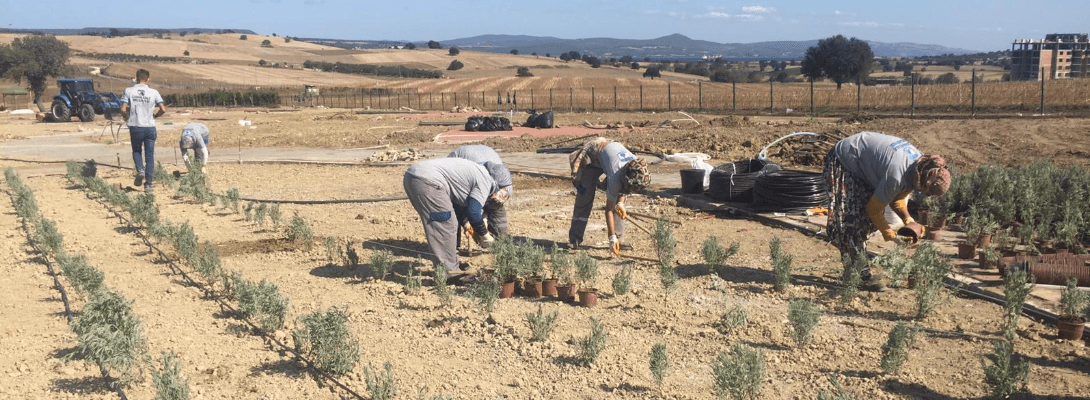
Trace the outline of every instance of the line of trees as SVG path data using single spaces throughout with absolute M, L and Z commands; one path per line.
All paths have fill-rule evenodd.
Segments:
M 438 78 L 442 77 L 442 72 L 433 70 L 429 70 L 399 66 L 385 66 L 365 64 L 337 63 L 323 62 L 308 60 L 303 63 L 304 68 L 313 69 L 317 69 L 327 72 L 337 71 L 336 72 L 353 74 L 415 78 Z

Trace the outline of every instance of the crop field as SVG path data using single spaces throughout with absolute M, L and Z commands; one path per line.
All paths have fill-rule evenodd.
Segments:
M 609 255 L 602 211 L 592 213 L 585 252 L 553 252 L 553 245 L 566 242 L 574 193 L 566 175 L 564 155 L 535 155 L 535 149 L 571 143 L 572 136 L 491 138 L 484 141 L 515 162 L 515 194 L 507 205 L 513 243 L 492 252 L 463 252 L 471 275 L 455 283 L 436 275 L 418 215 L 402 196 L 402 175 L 410 162 L 368 162 L 355 156 L 365 147 L 442 156 L 459 144 L 434 141 L 448 127 L 420 125 L 420 121 L 464 122 L 464 115 L 352 112 L 370 106 L 347 88 L 372 87 L 403 90 L 400 100 L 381 98 L 385 108 L 435 103 L 480 107 L 518 90 L 518 108 L 548 108 L 550 89 L 558 125 L 611 124 L 634 128 L 600 131 L 633 149 L 657 153 L 702 152 L 713 166 L 751 158 L 765 145 L 791 132 L 808 131 L 837 136 L 870 129 L 903 137 L 925 152 L 943 154 L 961 174 L 982 166 L 1023 167 L 1045 159 L 1061 169 L 1090 167 L 1090 119 L 1034 115 L 1038 86 L 989 82 L 976 87 L 1003 110 L 1004 117 L 938 118 L 876 117 L 885 108 L 908 108 L 907 87 L 863 88 L 863 99 L 882 99 L 852 117 L 809 117 L 809 84 L 773 85 L 776 113 L 725 111 L 734 92 L 732 85 L 688 82 L 674 76 L 651 81 L 619 68 L 606 75 L 567 75 L 577 68 L 553 68 L 526 79 L 503 74 L 422 81 L 383 79 L 344 85 L 330 106 L 265 108 L 173 106 L 160 122 L 157 159 L 164 169 L 152 197 L 133 188 L 127 134 L 114 141 L 101 117 L 90 123 L 39 123 L 29 114 L 0 113 L 1 225 L 7 227 L 0 249 L 4 289 L 0 294 L 0 397 L 21 399 L 112 398 L 150 399 L 173 382 L 195 399 L 603 399 L 708 399 L 745 397 L 776 399 L 957 399 L 990 397 L 1076 399 L 1090 392 L 1090 352 L 1085 341 L 1058 339 L 1055 326 L 941 285 L 933 271 L 990 277 L 972 285 L 1003 297 L 1007 292 L 998 272 L 953 257 L 967 229 L 950 227 L 944 239 L 916 248 L 911 265 L 922 266 L 913 286 L 901 281 L 883 293 L 848 291 L 838 251 L 818 236 L 722 212 L 698 211 L 678 201 L 678 188 L 661 181 L 628 202 L 628 210 L 647 231 L 630 224 L 623 239 L 634 247 L 622 259 Z M 493 299 L 489 270 L 542 253 L 540 277 L 563 275 L 599 292 L 598 305 L 589 308 L 551 296 Z M 172 154 L 178 127 L 195 120 L 210 125 L 212 137 L 207 175 L 184 168 Z M 237 84 L 222 79 L 253 67 L 225 62 L 205 65 L 153 65 L 173 86 L 202 85 L 185 77 L 207 67 L 214 84 Z M 854 109 L 856 88 L 815 87 L 816 107 Z M 802 143 L 792 142 L 769 150 L 771 160 L 793 169 L 818 170 L 821 162 L 794 156 Z M 769 84 L 739 84 L 736 93 L 749 110 L 768 106 Z M 1056 313 L 1059 289 L 1041 284 L 1026 297 L 1027 304 Z M 932 92 L 916 87 L 917 102 L 967 102 L 968 93 Z M 331 73 L 263 68 L 274 79 L 308 80 Z M 650 166 L 653 177 L 673 176 L 688 164 L 664 162 Z M 1050 84 L 1045 90 L 1086 97 L 1080 85 Z M 646 108 L 705 109 L 686 113 L 638 110 L 642 83 Z M 118 316 L 107 336 L 93 316 Z M 85 158 L 99 162 L 94 178 L 82 175 Z M 818 230 L 805 215 L 784 216 Z M 891 246 L 875 241 L 870 249 L 884 254 Z M 125 352 L 96 352 L 103 343 Z M 689 117 L 697 123 L 660 124 Z M 110 68 L 144 68 L 137 62 Z M 988 204 L 1003 204 L 998 194 Z

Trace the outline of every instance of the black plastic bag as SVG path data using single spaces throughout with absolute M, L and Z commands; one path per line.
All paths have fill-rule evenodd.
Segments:
M 531 114 L 523 126 L 535 128 L 554 128 L 554 115 L 552 111 L 546 111 L 548 112 L 541 113 L 531 112 Z
M 471 116 L 467 121 L 465 128 L 466 131 L 508 131 L 513 130 L 511 123 L 507 118 L 501 117 L 477 116 Z

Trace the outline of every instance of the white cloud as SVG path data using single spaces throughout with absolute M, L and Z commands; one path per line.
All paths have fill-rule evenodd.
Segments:
M 734 19 L 750 21 L 760 21 L 764 20 L 764 17 L 762 16 L 751 14 L 735 14 Z
M 697 18 L 723 19 L 728 19 L 732 16 L 728 13 L 724 12 L 713 11 L 707 13 L 698 15 Z
M 772 7 L 756 6 L 744 6 L 741 11 L 748 13 L 772 13 L 776 12 L 776 9 Z
M 853 22 L 841 22 L 837 24 L 841 26 L 852 27 L 877 28 L 902 28 L 906 25 L 902 23 L 888 23 L 882 24 L 877 22 L 869 21 L 857 21 Z

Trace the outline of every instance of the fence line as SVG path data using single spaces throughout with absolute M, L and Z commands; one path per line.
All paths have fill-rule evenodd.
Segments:
M 230 107 L 273 106 L 347 108 L 438 110 L 448 111 L 456 107 L 470 107 L 486 111 L 535 110 L 588 111 L 660 111 L 693 110 L 728 113 L 810 114 L 817 115 L 858 112 L 905 114 L 977 114 L 1044 113 L 1090 114 L 1090 80 L 1072 80 L 999 82 L 934 85 L 861 86 L 846 84 L 839 90 L 832 84 L 792 83 L 739 83 L 677 82 L 630 86 L 581 87 L 468 90 L 373 89 L 327 88 L 319 95 L 303 95 L 300 87 L 263 87 L 257 90 L 249 86 L 223 86 L 206 90 L 231 93 L 229 97 L 205 95 L 198 91 L 178 91 L 176 106 L 193 107 L 209 106 Z

